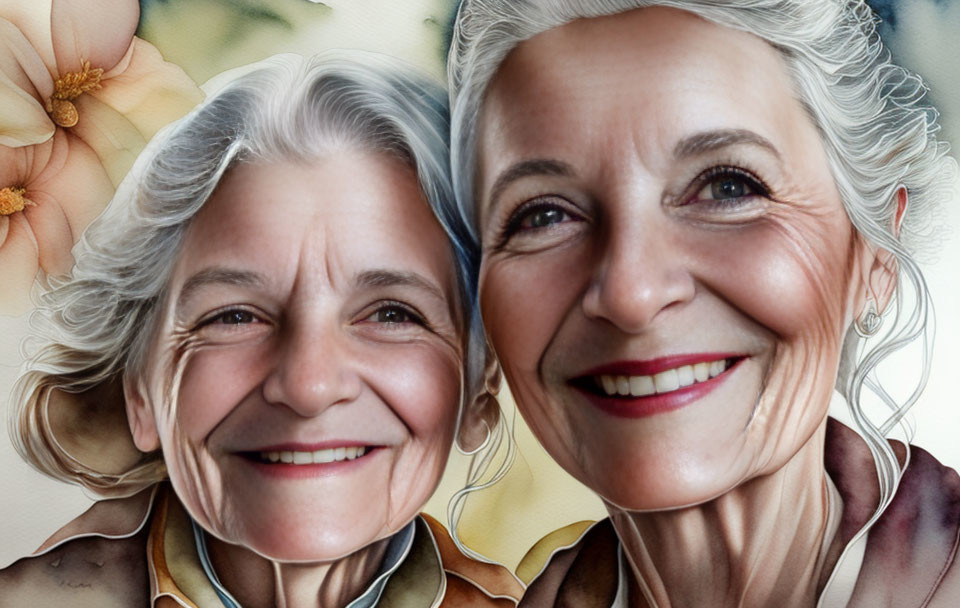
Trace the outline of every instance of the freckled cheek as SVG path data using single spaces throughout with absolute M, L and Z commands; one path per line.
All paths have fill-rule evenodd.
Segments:
M 539 364 L 548 346 L 577 302 L 581 287 L 581 270 L 569 256 L 557 252 L 510 260 L 490 261 L 481 267 L 480 304 L 484 324 L 497 354 L 507 373 L 537 373 Z

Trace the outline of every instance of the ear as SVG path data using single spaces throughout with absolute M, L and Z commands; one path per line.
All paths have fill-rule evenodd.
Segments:
M 864 241 L 865 255 L 865 264 L 864 281 L 866 289 L 864 295 L 855 312 L 858 316 L 863 311 L 869 298 L 875 303 L 877 313 L 881 314 L 887 309 L 898 282 L 898 268 L 895 256 L 890 252 L 884 249 L 871 247 Z M 901 185 L 896 191 L 897 207 L 891 228 L 893 235 L 899 239 L 900 229 L 908 201 L 908 195 L 906 187 Z
M 127 418 L 134 444 L 142 452 L 147 453 L 160 449 L 160 442 L 153 413 L 145 397 L 145 391 L 139 377 L 124 373 L 123 378 L 123 385 L 124 401 Z
M 474 394 L 470 396 L 462 414 L 458 436 L 458 443 L 463 451 L 470 453 L 479 449 L 497 424 L 501 414 L 500 406 L 496 398 L 502 384 L 502 373 L 495 354 L 487 345 L 484 350 L 485 360 L 483 382 L 481 387 L 474 389 Z

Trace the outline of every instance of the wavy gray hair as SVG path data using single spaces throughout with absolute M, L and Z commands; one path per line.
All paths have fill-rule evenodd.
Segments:
M 893 64 L 876 31 L 877 19 L 863 0 L 464 0 L 457 16 L 448 64 L 451 101 L 451 156 L 458 211 L 471 230 L 471 251 L 477 242 L 475 189 L 476 117 L 480 116 L 486 88 L 506 56 L 520 43 L 540 33 L 581 18 L 600 17 L 651 6 L 672 7 L 688 11 L 717 24 L 756 35 L 780 52 L 795 85 L 797 96 L 819 132 L 845 209 L 855 229 L 871 243 L 892 253 L 899 271 L 893 317 L 882 334 L 865 341 L 849 330 L 838 387 L 845 393 L 856 426 L 871 448 L 880 479 L 881 503 L 871 524 L 891 501 L 903 471 L 886 437 L 917 400 L 927 380 L 934 328 L 932 305 L 926 283 L 912 255 L 935 239 L 940 205 L 949 197 L 957 165 L 948 155 L 948 145 L 937 140 L 937 112 L 924 103 L 925 87 L 917 76 Z M 900 401 L 889 395 L 875 374 L 876 366 L 894 352 L 912 343 L 920 343 L 923 354 L 920 372 L 912 395 Z M 890 410 L 878 419 L 865 412 L 864 386 Z M 899 189 L 907 190 L 910 199 L 897 236 L 893 233 Z
M 136 162 L 103 214 L 89 226 L 75 252 L 77 261 L 72 273 L 43 298 L 34 318 L 28 363 L 14 390 L 11 435 L 17 450 L 28 463 L 51 477 L 79 484 L 104 497 L 130 494 L 166 477 L 160 453 L 142 455 L 133 445 L 122 404 L 121 376 L 143 366 L 151 327 L 188 224 L 206 202 L 228 170 L 241 163 L 278 160 L 314 160 L 346 146 L 396 155 L 414 168 L 426 199 L 454 245 L 462 319 L 471 323 L 476 256 L 468 250 L 467 230 L 452 207 L 453 194 L 448 165 L 448 115 L 445 90 L 438 84 L 385 57 L 367 53 L 325 53 L 309 59 L 291 55 L 273 57 L 235 79 L 197 109 L 156 136 Z M 465 393 L 475 383 L 468 369 Z M 467 346 L 467 361 L 477 348 Z

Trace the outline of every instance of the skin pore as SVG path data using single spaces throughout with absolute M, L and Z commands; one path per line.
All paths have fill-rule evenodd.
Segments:
M 344 606 L 364 590 L 382 562 L 388 539 L 416 516 L 439 482 L 452 444 L 461 386 L 462 334 L 453 257 L 446 235 L 424 200 L 414 171 L 404 162 L 388 155 L 340 148 L 329 156 L 310 162 L 251 162 L 232 169 L 188 227 L 144 371 L 125 380 L 129 415 L 137 447 L 146 452 L 161 447 L 171 483 L 190 515 L 206 530 L 212 563 L 223 585 L 245 606 Z M 313 451 L 313 464 L 296 464 Z
M 633 606 L 813 606 L 843 548 L 835 535 L 842 503 L 823 468 L 825 424 L 845 330 L 870 296 L 881 310 L 889 294 L 890 274 L 846 218 L 817 131 L 797 100 L 780 55 L 762 40 L 672 9 L 655 8 L 572 22 L 524 41 L 509 54 L 488 88 L 480 123 L 477 189 L 483 254 L 479 300 L 487 332 L 525 420 L 556 462 L 604 498 L 635 577 L 630 595 Z M 695 372 L 696 384 L 675 386 L 678 378 Z M 660 394 L 646 397 L 646 383 Z

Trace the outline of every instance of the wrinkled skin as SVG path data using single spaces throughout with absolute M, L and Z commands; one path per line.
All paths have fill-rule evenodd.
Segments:
M 416 516 L 439 482 L 452 444 L 461 386 L 461 326 L 452 253 L 444 233 L 421 194 L 413 169 L 389 157 L 360 151 L 342 150 L 313 163 L 243 164 L 232 170 L 190 225 L 171 278 L 169 292 L 143 373 L 126 379 L 129 414 L 138 448 L 145 451 L 161 447 L 173 487 L 193 518 L 219 541 L 211 547 L 215 566 L 229 589 L 247 593 L 244 603 L 292 605 L 298 597 L 317 598 L 317 573 L 332 572 L 320 586 L 324 605 L 338 605 L 354 596 L 379 565 L 387 539 Z M 366 456 L 301 476 L 277 476 L 255 458 L 270 446 L 320 443 L 368 446 Z M 258 571 L 268 580 L 257 589 Z
M 780 54 L 757 37 L 718 26 L 681 11 L 657 8 L 577 21 L 533 37 L 510 52 L 488 89 L 479 126 L 477 188 L 483 251 L 479 296 L 486 329 L 525 420 L 554 459 L 606 501 L 638 575 L 656 579 L 646 597 L 668 606 L 667 591 L 686 593 L 712 589 L 706 574 L 694 590 L 665 582 L 720 553 L 712 572 L 720 595 L 688 598 L 679 605 L 790 605 L 809 601 L 823 571 L 827 487 L 822 465 L 823 431 L 844 333 L 869 296 L 883 303 L 891 274 L 852 227 L 844 211 L 817 131 L 795 97 Z M 711 390 L 679 407 L 640 417 L 616 416 L 595 405 L 579 386 L 598 365 L 700 353 L 730 353 L 737 362 Z M 767 595 L 779 574 L 758 577 L 755 568 L 778 568 L 791 552 L 798 577 L 786 596 Z M 783 547 L 753 551 L 778 524 L 801 533 L 782 535 Z M 773 507 L 781 502 L 798 507 L 789 517 Z M 657 537 L 651 551 L 640 541 L 644 531 Z M 644 518 L 633 515 L 662 510 L 677 514 Z M 747 556 L 754 565 L 728 565 Z M 741 584 L 763 588 L 743 593 Z

